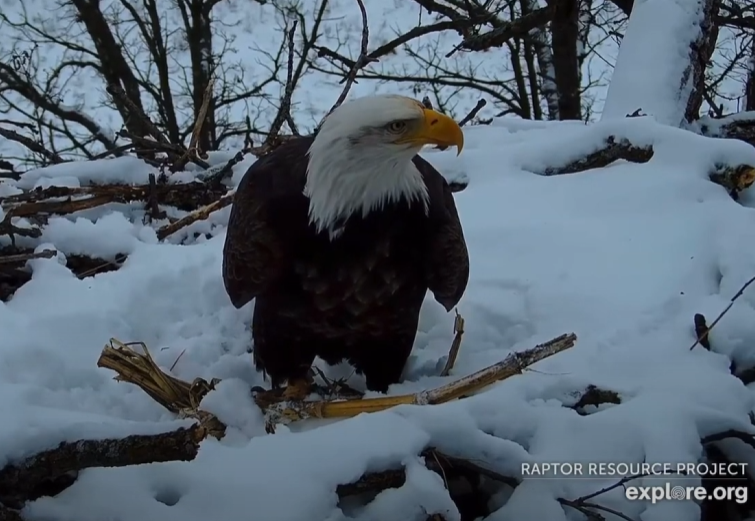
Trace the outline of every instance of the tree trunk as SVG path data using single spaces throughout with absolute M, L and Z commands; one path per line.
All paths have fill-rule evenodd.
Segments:
M 553 66 L 553 56 L 551 51 L 551 47 L 546 27 L 538 27 L 529 32 L 526 38 L 528 44 L 531 44 L 537 59 L 537 66 L 541 93 L 547 102 L 549 120 L 559 120 L 559 113 L 558 90 L 555 81 L 555 74 Z M 537 0 L 521 0 L 522 15 L 525 16 L 540 7 Z
M 745 87 L 745 111 L 755 111 L 755 37 L 752 38 L 751 45 L 751 52 L 748 65 L 748 72 L 747 81 Z
M 635 0 L 607 96 L 602 119 L 622 118 L 639 110 L 664 124 L 680 126 L 686 118 L 695 118 L 701 104 L 705 70 L 710 58 L 710 53 L 715 44 L 717 33 L 712 22 L 715 12 L 715 0 Z
M 581 105 L 581 90 L 578 54 L 578 46 L 579 28 L 578 21 L 579 15 L 578 0 L 548 0 L 549 5 L 555 5 L 555 11 L 551 24 L 553 61 L 554 75 L 559 94 L 559 120 L 582 120 Z

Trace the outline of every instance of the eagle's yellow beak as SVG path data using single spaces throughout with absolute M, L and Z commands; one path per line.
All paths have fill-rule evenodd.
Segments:
M 409 143 L 417 145 L 437 145 L 446 147 L 453 146 L 457 147 L 457 155 L 461 153 L 464 143 L 464 136 L 461 128 L 452 118 L 430 109 L 424 108 L 423 110 L 424 116 L 420 126 L 396 142 L 402 144 Z

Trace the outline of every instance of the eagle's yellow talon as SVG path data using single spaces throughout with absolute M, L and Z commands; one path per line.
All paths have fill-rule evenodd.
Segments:
M 283 391 L 282 396 L 283 400 L 304 400 L 310 393 L 312 389 L 312 383 L 306 379 L 297 379 L 289 382 L 287 386 Z

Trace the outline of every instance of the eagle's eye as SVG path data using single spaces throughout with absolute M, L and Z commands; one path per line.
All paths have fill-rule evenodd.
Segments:
M 406 128 L 407 125 L 405 121 L 395 121 L 387 125 L 387 130 L 392 133 L 394 133 L 394 134 L 403 132 Z

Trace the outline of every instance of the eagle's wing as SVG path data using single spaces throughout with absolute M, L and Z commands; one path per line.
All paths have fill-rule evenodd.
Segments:
M 284 145 L 269 155 L 259 160 L 252 165 L 239 184 L 231 211 L 223 253 L 223 278 L 226 291 L 235 307 L 240 308 L 255 298 L 274 282 L 284 267 L 287 256 L 287 244 L 282 233 L 275 224 L 275 205 L 281 206 L 289 187 L 285 186 L 292 177 L 291 170 L 300 166 L 290 160 L 292 151 Z
M 428 286 L 437 301 L 449 311 L 458 304 L 467 286 L 469 275 L 469 258 L 461 224 L 449 184 L 435 168 L 419 156 L 415 156 L 414 161 L 424 178 L 430 195 L 430 226 L 427 239 L 426 269 Z

